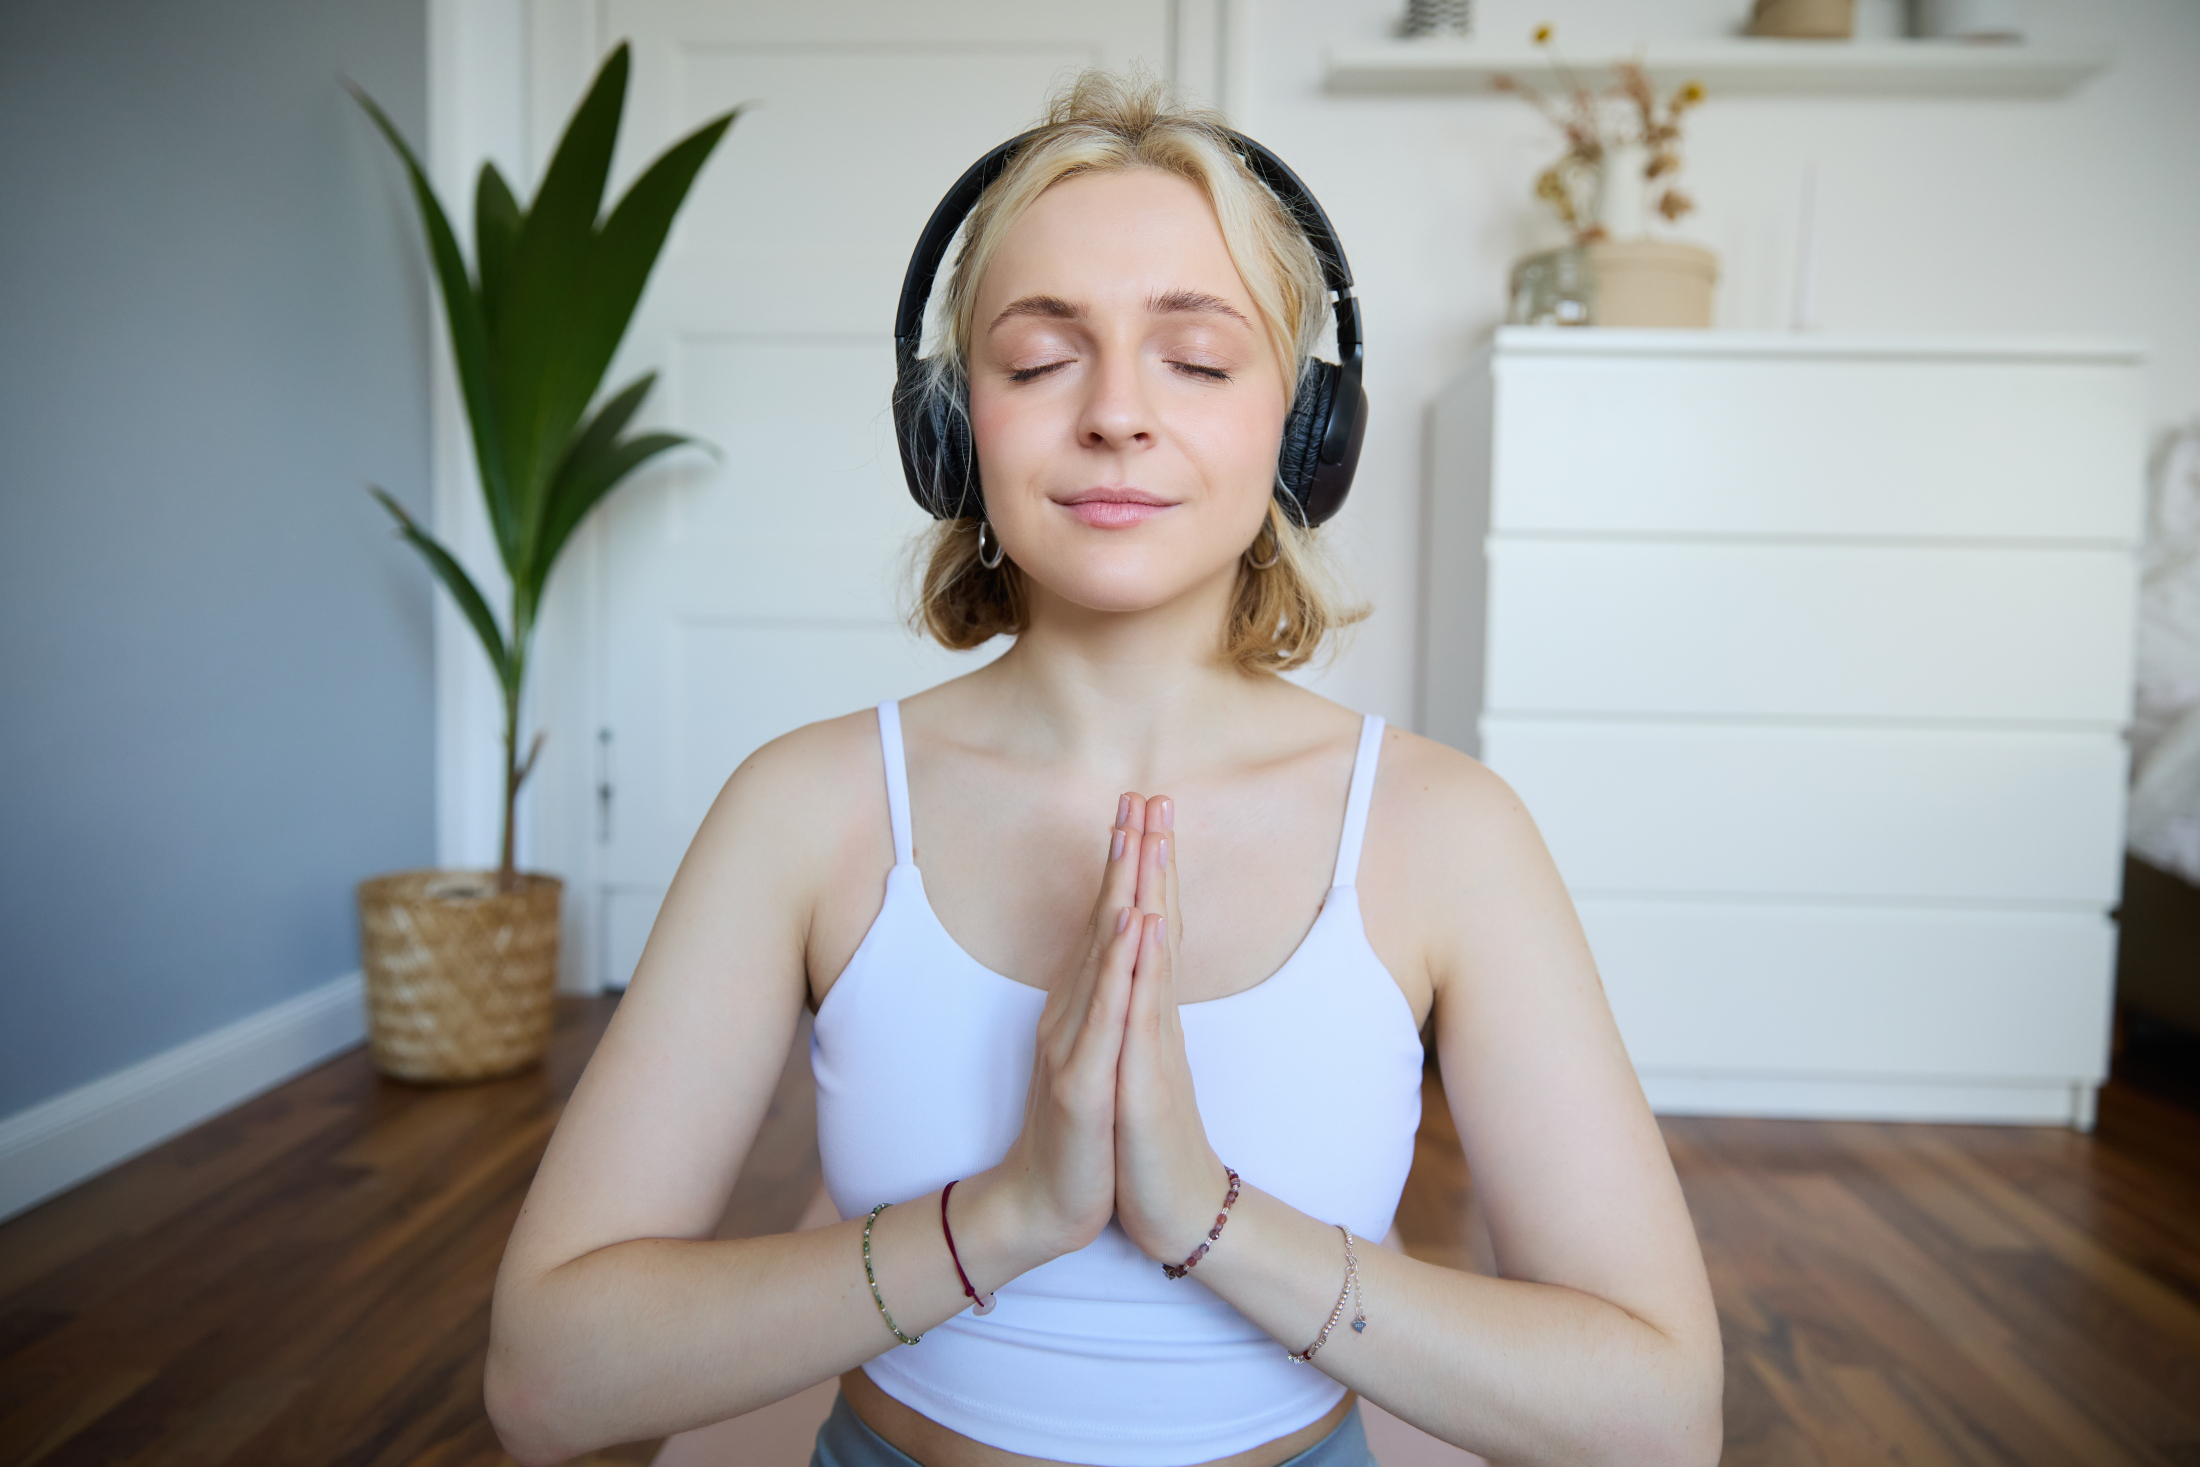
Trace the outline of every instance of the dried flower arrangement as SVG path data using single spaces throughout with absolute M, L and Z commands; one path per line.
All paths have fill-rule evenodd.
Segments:
M 1670 223 L 1694 209 L 1694 201 L 1669 179 L 1682 166 L 1678 151 L 1681 115 L 1704 99 L 1704 88 L 1694 79 L 1683 84 L 1661 106 L 1639 58 L 1614 62 L 1615 83 L 1599 92 L 1581 80 L 1557 50 L 1550 24 L 1537 26 L 1531 37 L 1537 45 L 1549 47 L 1554 71 L 1565 87 L 1564 104 L 1505 73 L 1492 78 L 1493 89 L 1520 93 L 1561 131 L 1568 151 L 1538 177 L 1534 192 L 1571 232 L 1576 246 L 1607 239 L 1599 204 L 1608 157 L 1618 147 L 1639 144 L 1646 152 L 1642 176 L 1651 184 L 1668 179 L 1650 207 Z M 1613 116 L 1612 101 L 1632 106 L 1632 115 Z

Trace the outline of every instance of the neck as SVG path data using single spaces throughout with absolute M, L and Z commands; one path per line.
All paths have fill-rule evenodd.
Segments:
M 1029 728 L 1051 756 L 1143 769 L 1178 765 L 1167 752 L 1222 745 L 1221 730 L 1237 722 L 1274 679 L 1244 672 L 1222 653 L 1222 630 L 1235 589 L 1236 564 L 1162 606 L 1135 612 L 1104 612 L 1070 603 L 1033 584 L 1030 623 L 1013 647 L 986 670 L 1011 719 L 996 726 Z

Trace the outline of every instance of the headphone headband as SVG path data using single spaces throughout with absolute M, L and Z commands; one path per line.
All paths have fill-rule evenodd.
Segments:
M 906 339 L 915 347 L 921 334 L 923 313 L 940 266 L 953 237 L 986 188 L 999 177 L 1017 150 L 1046 130 L 1035 128 L 1004 142 L 966 169 L 932 212 L 909 263 L 896 312 L 894 333 L 898 344 Z M 1234 130 L 1225 130 L 1251 171 L 1285 204 L 1315 247 L 1329 291 L 1349 297 L 1354 287 L 1347 259 L 1324 209 L 1291 168 L 1264 146 Z M 1356 354 L 1358 347 L 1357 302 L 1353 302 L 1351 344 L 1346 346 L 1340 317 L 1340 354 Z
M 1320 524 L 1340 507 L 1355 468 L 1366 418 L 1360 316 L 1346 253 L 1321 205 L 1289 166 L 1258 142 L 1232 129 L 1223 130 L 1249 169 L 1284 204 L 1314 247 L 1332 300 L 1340 363 L 1310 361 L 1295 394 L 1279 461 L 1278 491 L 1296 522 Z M 911 493 L 937 518 L 964 517 L 976 488 L 975 456 L 964 424 L 917 419 L 916 388 L 924 311 L 950 242 L 986 188 L 998 178 L 1021 147 L 1047 130 L 1037 127 L 1004 142 L 966 169 L 932 212 L 909 263 L 895 316 L 897 436 Z M 951 458 L 959 458 L 952 486 L 945 482 Z

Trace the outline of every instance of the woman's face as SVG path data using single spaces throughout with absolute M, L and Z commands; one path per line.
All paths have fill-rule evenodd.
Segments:
M 1142 169 L 1074 176 L 1050 187 L 1006 232 L 980 283 L 973 317 L 970 391 L 972 425 L 988 517 L 1007 554 L 1045 590 L 1093 611 L 1136 611 L 1158 606 L 1234 573 L 1236 559 L 1252 544 L 1266 515 L 1290 392 L 1205 196 L 1177 175 Z

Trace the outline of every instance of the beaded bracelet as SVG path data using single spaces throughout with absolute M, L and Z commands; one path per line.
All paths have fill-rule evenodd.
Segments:
M 1314 1342 L 1302 1352 L 1286 1351 L 1287 1358 L 1298 1363 L 1308 1363 L 1326 1341 L 1341 1316 L 1348 1294 L 1354 1301 L 1353 1331 L 1364 1334 L 1366 1322 L 1357 1276 L 1356 1260 L 1352 1247 L 1352 1235 L 1347 1227 L 1337 1225 L 1343 1234 L 1347 1269 L 1346 1282 L 1331 1313 Z
M 866 1218 L 862 1238 L 863 1263 L 867 1279 L 880 1315 L 896 1339 L 903 1345 L 916 1345 L 922 1340 L 922 1334 L 913 1337 L 906 1334 L 896 1325 L 885 1304 L 875 1277 L 871 1253 L 872 1226 L 878 1216 L 891 1204 L 882 1202 L 872 1209 Z
M 1171 1279 L 1183 1278 L 1208 1250 L 1211 1243 L 1218 1239 L 1232 1207 L 1239 1196 L 1240 1176 L 1225 1163 L 1229 1181 L 1228 1193 L 1206 1238 L 1183 1263 L 1175 1265 L 1163 1264 L 1164 1273 Z

